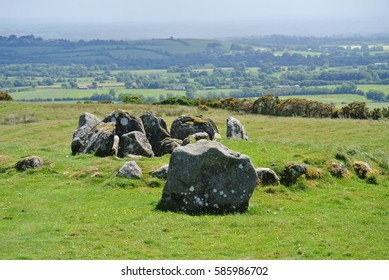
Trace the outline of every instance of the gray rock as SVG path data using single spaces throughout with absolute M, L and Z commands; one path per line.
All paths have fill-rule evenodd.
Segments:
M 258 183 L 263 186 L 272 185 L 279 185 L 280 183 L 280 179 L 276 172 L 271 169 L 267 168 L 256 168 L 256 173 L 258 177 Z
M 89 113 L 85 113 L 79 117 L 79 119 L 78 126 L 73 135 L 73 139 L 71 145 L 72 153 L 75 154 L 79 153 L 81 149 L 87 145 L 86 143 L 88 140 L 88 135 L 93 128 L 99 123 L 101 122 L 99 118 L 98 118 L 94 115 Z
M 117 174 L 117 176 L 132 179 L 140 179 L 142 176 L 142 171 L 135 161 L 128 161 L 130 162 L 126 162 L 119 170 Z
M 235 139 L 239 139 L 248 140 L 248 136 L 246 131 L 244 127 L 239 120 L 231 116 L 227 118 L 227 129 L 226 134 L 227 138 Z
M 104 156 L 109 156 L 114 154 L 115 132 L 115 123 L 107 123 L 101 122 L 93 128 L 90 132 L 87 137 L 88 140 L 81 146 L 80 153 L 93 153 L 97 156 L 106 157 Z
M 355 161 L 353 164 L 353 166 L 354 170 L 359 178 L 364 179 L 368 176 L 366 175 L 373 170 L 369 165 L 367 162 L 361 161 Z
M 103 122 L 107 122 L 105 123 L 111 122 L 115 123 L 115 134 L 119 136 L 120 137 L 125 134 L 134 131 L 139 131 L 145 134 L 145 131 L 141 120 L 139 117 L 131 115 L 127 112 L 119 109 L 113 112 L 105 118 L 104 118 Z
M 208 134 L 204 132 L 200 132 L 193 134 L 188 136 L 188 137 L 183 140 L 183 144 L 182 145 L 192 144 L 197 142 L 198 141 L 203 139 L 206 140 L 210 140 Z
M 178 118 L 173 121 L 171 128 L 171 137 L 174 138 L 183 140 L 190 135 L 200 132 L 204 132 L 208 134 L 210 139 L 213 140 L 218 130 L 214 122 L 210 119 L 205 118 L 201 115 L 197 116 L 186 115 Z
M 343 163 L 339 163 L 333 162 L 330 167 L 329 170 L 331 174 L 332 175 L 339 178 L 346 177 L 348 176 L 348 171 L 346 167 Z
M 124 157 L 130 154 L 137 155 L 139 155 L 149 157 L 153 157 L 154 153 L 151 146 L 146 137 L 146 135 L 138 131 L 134 131 L 129 133 L 128 133 L 121 136 L 119 148 L 119 155 L 120 157 Z
M 43 161 L 40 157 L 36 156 L 32 156 L 23 159 L 17 162 L 15 168 L 19 171 L 24 171 L 28 169 L 35 169 L 43 166 L 44 162 Z
M 115 135 L 114 137 L 114 141 L 112 149 L 112 155 L 117 156 L 118 156 L 119 148 L 119 144 L 120 140 L 119 136 Z
M 295 183 L 299 177 L 305 175 L 307 171 L 307 167 L 301 164 L 291 163 L 285 167 L 282 175 L 281 182 L 287 186 L 289 186 Z
M 156 177 L 161 179 L 165 179 L 166 180 L 168 175 L 169 165 L 170 164 L 166 164 L 164 165 L 149 174 L 153 177 Z
M 199 142 L 176 148 L 171 156 L 167 181 L 163 191 L 162 197 L 157 208 L 161 210 L 182 211 L 191 214 L 211 213 L 218 214 L 223 214 L 247 211 L 249 200 L 252 194 L 256 184 L 257 176 L 253 165 L 249 157 L 231 150 L 219 143 L 214 141 L 210 141 L 200 140 Z
M 164 120 L 155 116 L 150 113 L 145 113 L 140 117 L 144 126 L 147 138 L 153 149 L 154 153 L 157 153 L 162 141 L 166 138 L 170 138 L 170 134 L 168 132 L 166 124 Z
M 156 156 L 161 156 L 167 154 L 171 154 L 174 150 L 175 149 L 183 144 L 183 141 L 179 139 L 169 138 L 165 138 L 161 143 L 157 151 Z

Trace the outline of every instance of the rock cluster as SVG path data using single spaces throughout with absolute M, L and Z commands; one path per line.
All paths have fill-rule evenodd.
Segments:
M 90 113 L 86 113 L 80 116 L 78 126 L 73 135 L 73 139 L 71 143 L 72 154 L 83 153 L 91 153 L 103 157 L 112 155 L 121 157 L 125 157 L 129 155 L 137 155 L 149 157 L 157 156 L 161 156 L 168 153 L 172 153 L 174 149 L 182 145 L 195 142 L 201 139 L 214 139 L 218 134 L 217 128 L 213 121 L 202 116 L 194 116 L 186 115 L 178 118 L 172 123 L 170 135 L 164 120 L 149 113 L 146 113 L 139 117 L 134 116 L 127 112 L 122 110 L 116 110 L 102 120 Z

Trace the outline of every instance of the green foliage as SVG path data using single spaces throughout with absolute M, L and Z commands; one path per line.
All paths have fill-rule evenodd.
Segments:
M 144 102 L 142 96 L 137 94 L 124 94 L 120 96 L 120 98 L 123 103 L 140 104 Z
M 367 119 L 370 115 L 369 109 L 367 107 L 365 102 L 353 102 L 349 104 L 341 109 L 340 112 L 341 115 L 346 118 L 361 119 Z

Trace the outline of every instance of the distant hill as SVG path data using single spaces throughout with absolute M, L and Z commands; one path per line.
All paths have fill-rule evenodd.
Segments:
M 80 64 L 89 65 L 114 64 L 131 66 L 136 69 L 138 64 L 142 66 L 138 68 L 156 68 L 185 63 L 187 59 L 191 59 L 198 54 L 221 54 L 229 51 L 231 43 L 214 40 L 196 39 L 173 39 L 175 38 L 128 41 L 100 40 L 85 41 L 81 40 L 76 42 L 67 40 L 44 40 L 41 38 L 37 38 L 32 35 L 17 37 L 13 35 L 8 37 L 4 37 L 0 36 L 0 64 L 44 63 L 67 64 Z

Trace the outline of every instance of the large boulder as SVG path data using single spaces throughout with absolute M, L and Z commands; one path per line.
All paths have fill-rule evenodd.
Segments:
M 249 201 L 256 184 L 257 176 L 253 164 L 248 156 L 232 151 L 218 142 L 212 141 L 200 140 L 199 142 L 176 148 L 171 156 L 167 181 L 163 191 L 162 197 L 157 208 L 161 210 L 182 211 L 191 214 L 211 213 L 218 214 L 223 214 L 246 211 L 248 207 Z
M 239 139 L 248 140 L 248 136 L 246 131 L 244 127 L 239 120 L 231 116 L 227 118 L 227 127 L 226 134 L 227 138 L 235 139 Z
M 79 151 L 82 153 L 93 153 L 97 156 L 103 157 L 113 155 L 115 152 L 115 123 L 112 122 L 108 123 L 101 122 L 92 129 L 87 136 L 87 141 L 83 143 L 80 147 Z
M 24 171 L 28 169 L 35 169 L 43 166 L 44 164 L 44 162 L 40 157 L 36 156 L 32 156 L 23 159 L 17 162 L 15 168 L 19 171 Z
M 119 109 L 113 112 L 105 118 L 104 118 L 103 122 L 107 123 L 110 122 L 115 123 L 115 134 L 119 136 L 120 137 L 125 134 L 134 131 L 139 131 L 145 134 L 145 132 L 144 127 L 140 118 L 136 116 L 131 115 L 127 112 Z
M 145 131 L 148 140 L 151 145 L 154 152 L 155 153 L 157 153 L 162 141 L 166 138 L 170 138 L 170 134 L 168 132 L 166 124 L 164 120 L 155 116 L 150 113 L 145 113 L 139 118 L 141 118 Z
M 127 162 L 121 167 L 117 173 L 117 176 L 132 179 L 140 179 L 142 176 L 142 170 L 135 161 L 131 161 Z
M 147 138 L 146 139 L 146 135 L 138 131 L 132 131 L 134 132 L 127 133 L 121 136 L 120 140 L 119 149 L 119 155 L 120 157 L 124 157 L 130 154 L 137 155 L 139 155 L 149 157 L 153 157 L 154 153 L 150 144 Z
M 183 140 L 190 135 L 200 132 L 206 132 L 211 140 L 215 139 L 215 134 L 219 132 L 214 122 L 210 119 L 206 118 L 201 115 L 197 116 L 185 115 L 174 120 L 171 126 L 171 137 Z
M 83 146 L 86 146 L 86 142 L 88 141 L 88 136 L 90 132 L 97 124 L 101 122 L 101 120 L 94 115 L 86 112 L 87 113 L 82 114 L 79 118 L 78 126 L 73 135 L 73 137 L 71 145 L 72 153 L 75 154 L 79 153 Z

